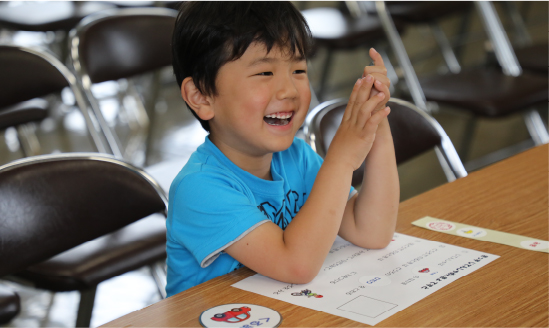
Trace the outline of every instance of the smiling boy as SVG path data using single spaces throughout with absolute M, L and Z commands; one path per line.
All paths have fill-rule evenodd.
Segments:
M 289 283 L 307 283 L 316 276 L 337 234 L 359 246 L 369 248 L 384 248 L 390 241 L 394 232 L 399 199 L 399 185 L 392 139 L 387 119 L 390 110 L 385 105 L 389 97 L 388 81 L 382 59 L 374 49 L 369 52 L 376 65 L 365 68 L 363 77 L 355 84 L 341 124 L 323 161 L 305 142 L 294 137 L 305 118 L 311 98 L 306 61 L 309 51 L 310 33 L 303 17 L 289 2 L 187 2 L 181 8 L 173 34 L 173 57 L 174 69 L 184 101 L 210 134 L 171 184 L 167 224 L 168 282 L 166 289 L 169 296 L 245 265 L 258 273 Z M 366 160 L 362 189 L 358 194 L 351 186 L 352 173 Z

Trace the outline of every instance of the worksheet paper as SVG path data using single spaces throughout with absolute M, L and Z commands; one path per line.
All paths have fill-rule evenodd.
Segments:
M 354 245 L 338 237 L 334 243 L 317 277 L 309 284 L 288 284 L 257 274 L 242 280 L 232 285 L 234 287 L 297 305 L 343 317 L 366 324 L 374 325 L 417 302 L 443 287 L 497 259 L 499 256 L 438 242 L 431 241 L 396 233 L 392 241 L 386 248 L 379 250 L 364 249 Z

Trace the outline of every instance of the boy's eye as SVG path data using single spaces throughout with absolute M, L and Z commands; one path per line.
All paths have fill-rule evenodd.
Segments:
M 298 70 L 294 71 L 294 73 L 299 74 L 306 74 L 306 70 Z
M 271 72 L 262 72 L 256 75 L 263 76 L 271 76 L 274 74 Z

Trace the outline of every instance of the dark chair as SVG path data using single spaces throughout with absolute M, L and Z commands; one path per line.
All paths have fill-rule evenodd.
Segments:
M 40 121 L 47 116 L 48 102 L 36 98 L 59 93 L 65 88 L 69 87 L 75 96 L 76 105 L 83 115 L 85 119 L 91 139 L 92 145 L 100 152 L 111 152 L 101 134 L 101 130 L 96 127 L 89 114 L 83 95 L 77 86 L 75 77 L 63 64 L 48 51 L 34 48 L 11 45 L 0 45 L 0 96 L 0 129 L 12 126 L 20 126 L 30 122 Z M 24 155 L 34 155 L 32 152 Z
M 14 291 L 0 284 L 0 324 L 6 324 L 10 322 L 20 311 L 20 298 L 18 294 Z
M 531 74 L 523 73 L 495 11 L 490 2 L 478 2 L 474 3 L 485 25 L 485 29 L 494 46 L 496 56 L 502 68 L 483 67 L 471 69 L 460 69 L 458 73 L 452 74 L 425 76 L 418 80 L 408 57 L 397 30 L 394 26 L 391 15 L 384 2 L 375 2 L 379 17 L 382 21 L 388 37 L 406 74 L 406 80 L 416 81 L 410 91 L 417 96 L 414 101 L 419 108 L 428 109 L 421 103 L 427 100 L 454 106 L 471 114 L 471 118 L 465 131 L 460 154 L 462 158 L 467 158 L 477 117 L 492 118 L 498 118 L 517 113 L 523 114 L 527 128 L 535 144 L 549 143 L 549 134 L 538 112 L 533 107 L 539 104 L 547 103 L 548 97 L 548 82 L 546 77 L 542 77 Z
M 128 78 L 128 94 L 134 98 L 137 104 L 138 115 L 142 118 L 138 123 L 140 131 L 144 131 L 147 137 L 145 151 L 145 158 L 150 147 L 152 134 L 149 129 L 154 125 L 154 108 L 159 92 L 159 69 L 171 65 L 171 37 L 177 14 L 176 10 L 165 8 L 129 8 L 104 11 L 87 17 L 70 33 L 71 57 L 74 70 L 88 100 L 97 116 L 103 120 L 98 101 L 91 91 L 92 84 L 108 81 L 115 81 Z M 138 92 L 135 86 L 130 78 L 143 75 L 149 73 L 154 73 L 146 102 L 142 99 L 143 93 Z M 125 153 L 125 158 L 132 157 L 131 153 Z M 116 140 L 121 150 L 120 141 Z
M 438 158 L 448 180 L 451 181 L 468 175 L 451 141 L 443 129 L 435 119 L 411 103 L 392 97 L 387 104 L 392 110 L 388 117 L 393 139 L 397 164 L 400 164 L 431 149 L 435 149 Z M 320 156 L 324 157 L 339 126 L 348 101 L 340 99 L 325 102 L 313 109 L 308 115 L 304 124 L 304 130 L 307 141 Z M 361 184 L 363 176 L 364 164 L 354 172 L 352 183 L 354 187 Z
M 311 31 L 313 37 L 315 49 L 326 49 L 327 53 L 322 68 L 320 82 L 317 93 L 318 98 L 321 100 L 325 98 L 326 86 L 332 64 L 334 53 L 337 51 L 348 51 L 360 48 L 368 48 L 381 43 L 381 48 L 377 48 L 383 56 L 386 64 L 391 65 L 382 48 L 385 35 L 378 17 L 371 16 L 353 17 L 350 13 L 346 13 L 339 9 L 335 8 L 322 7 L 322 8 L 307 9 L 301 11 L 307 22 Z M 372 61 L 368 58 L 364 58 L 364 65 L 367 65 Z M 396 77 L 396 73 L 391 76 L 394 84 Z M 401 28 L 397 21 L 397 28 Z M 389 73 L 393 73 L 390 69 Z
M 26 282 L 38 288 L 56 292 L 78 290 L 81 296 L 76 327 L 89 326 L 97 285 L 108 279 L 145 266 L 152 266 L 165 259 L 165 214 L 167 210 L 167 199 L 158 185 L 148 174 L 138 168 L 109 156 L 95 153 L 69 153 L 54 155 L 47 155 L 25 158 L 0 167 L 0 243 L 2 247 L 0 254 L 0 276 Z

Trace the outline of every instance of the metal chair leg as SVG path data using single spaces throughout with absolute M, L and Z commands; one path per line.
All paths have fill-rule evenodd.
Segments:
M 549 143 L 549 135 L 546 127 L 538 111 L 534 109 L 531 109 L 524 114 L 523 117 L 529 133 L 534 141 L 535 145 L 539 145 Z
M 144 167 L 150 165 L 149 160 L 148 160 L 153 148 L 153 139 L 154 127 L 156 123 L 156 104 L 159 97 L 160 91 L 160 71 L 156 70 L 153 74 L 151 78 L 151 93 L 147 102 L 144 109 L 148 110 L 149 121 L 145 145 L 145 158 Z
M 455 54 L 450 43 L 445 34 L 437 23 L 433 22 L 433 23 L 429 24 L 431 30 L 438 44 L 441 49 L 443 57 L 450 71 L 455 74 L 459 73 L 461 71 L 461 67 Z
M 469 159 L 470 152 L 477 124 L 477 119 L 474 115 L 468 119 L 462 139 L 459 155 L 463 163 L 466 163 Z
M 35 125 L 32 123 L 26 123 L 28 124 L 23 124 L 17 127 L 17 133 L 21 148 L 22 151 L 25 157 L 39 155 L 41 154 L 41 149 L 40 144 L 36 136 L 35 131 Z
M 52 307 L 53 307 L 55 297 L 56 293 L 52 292 L 48 292 L 49 299 L 48 304 L 46 309 L 46 313 L 44 317 L 40 320 L 40 327 L 47 327 Z
M 166 298 L 167 295 L 165 289 L 166 284 L 167 280 L 167 276 L 166 272 L 164 268 L 164 261 L 161 261 L 156 263 L 149 266 L 150 271 L 152 276 L 155 281 L 159 293 L 162 299 Z
M 80 300 L 77 317 L 76 323 L 76 327 L 90 327 L 91 320 L 97 287 L 94 288 L 80 291 Z

